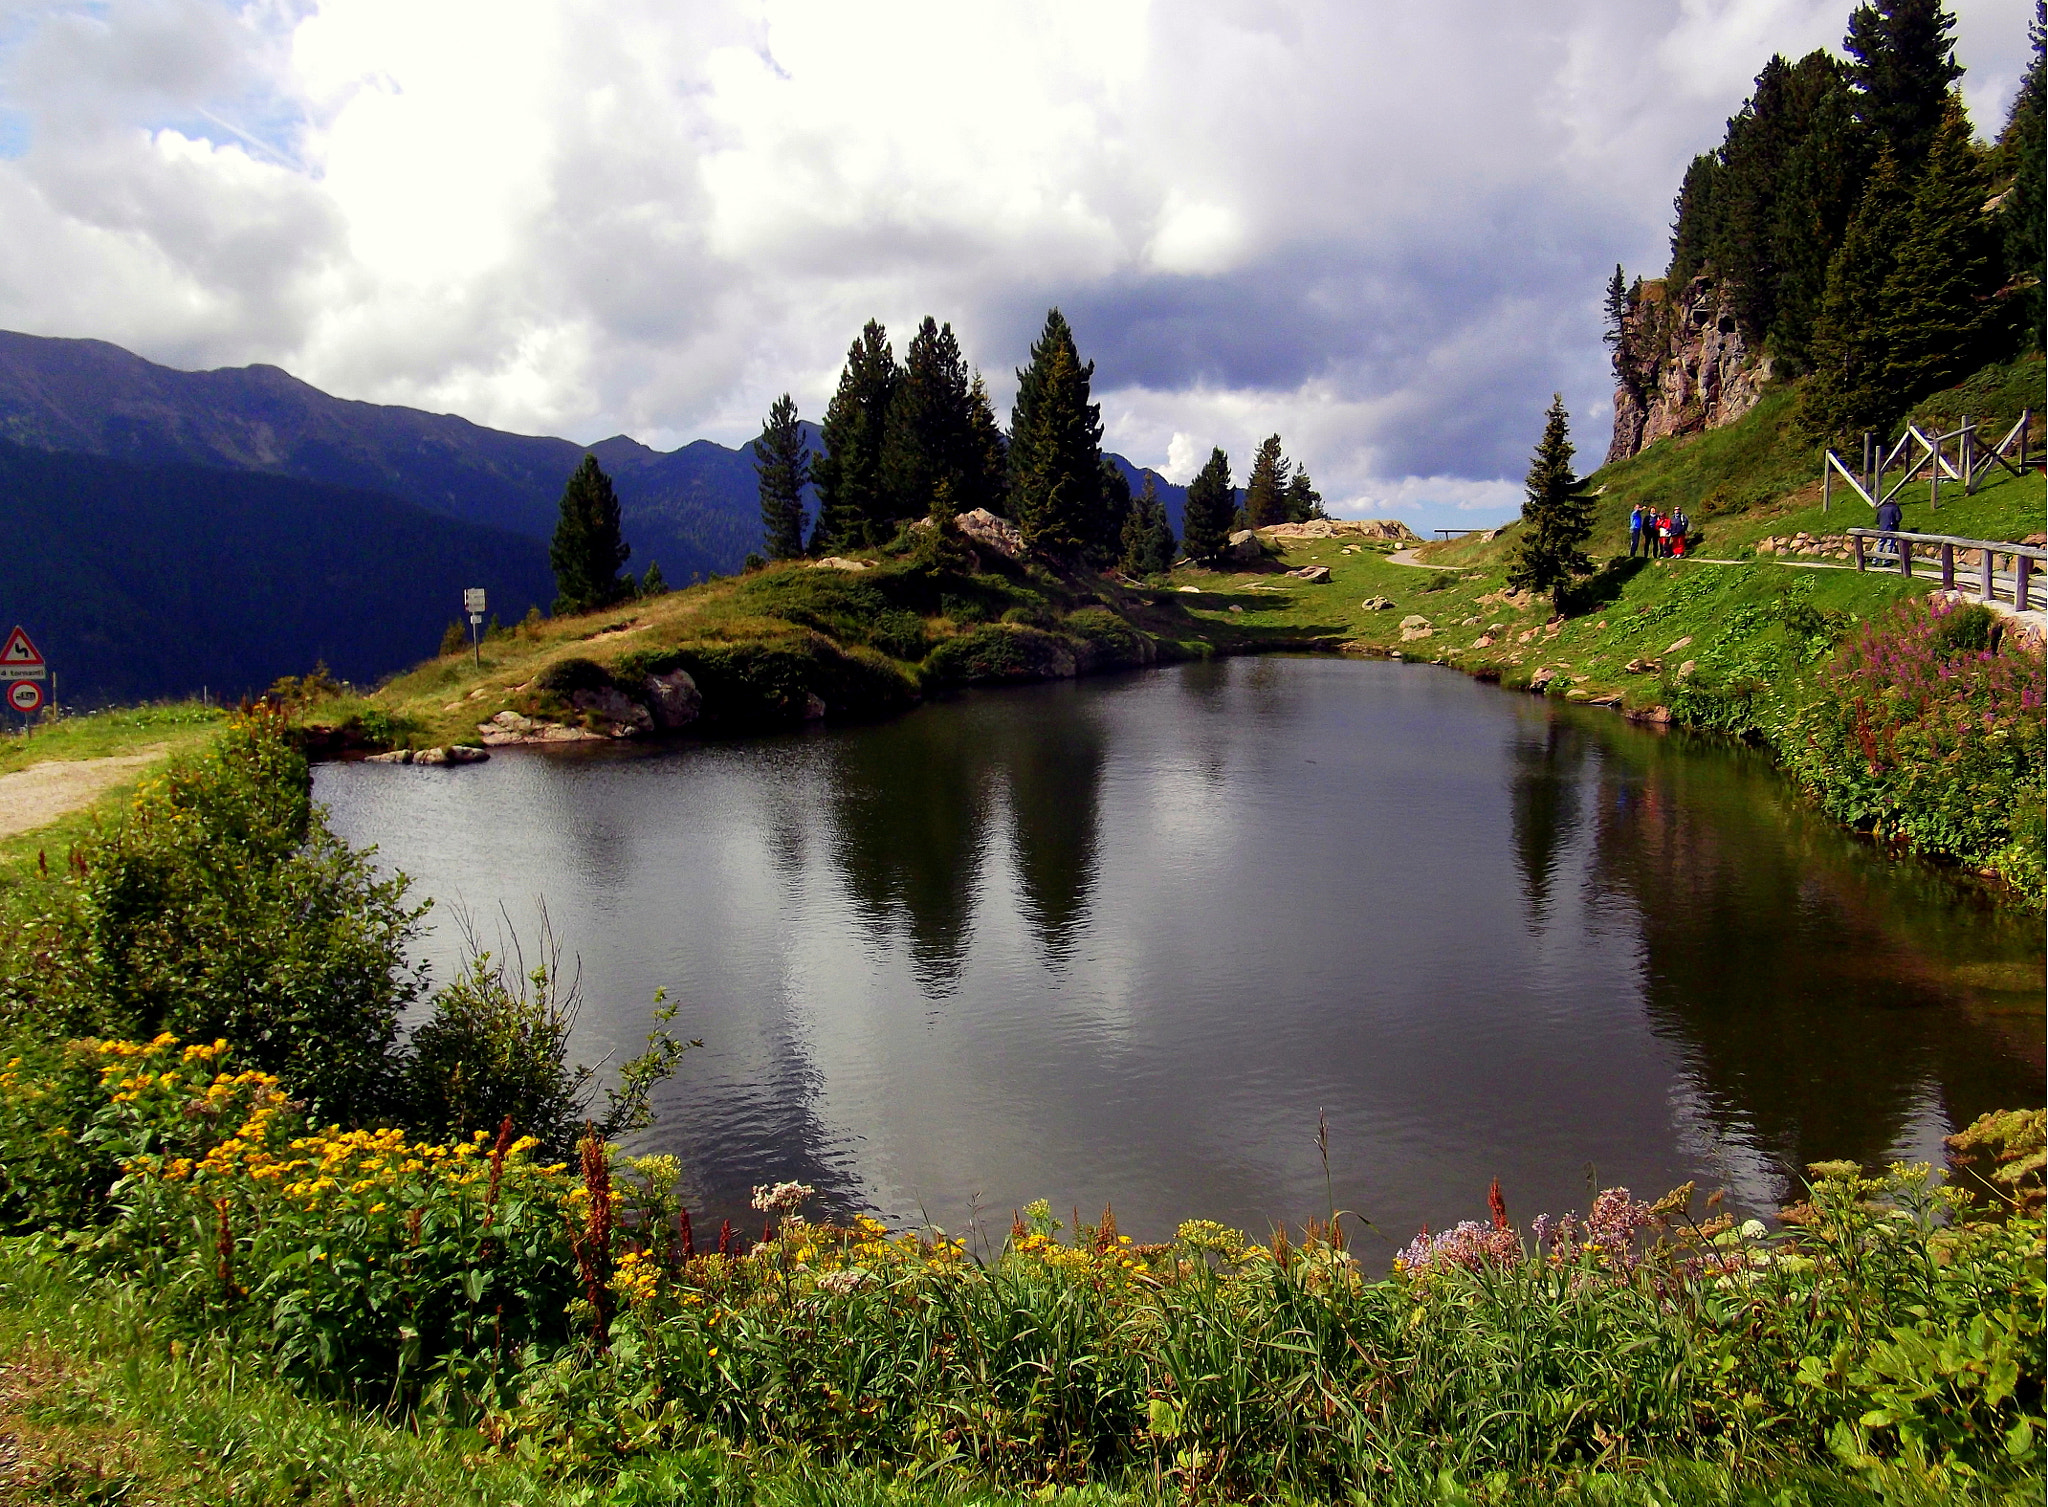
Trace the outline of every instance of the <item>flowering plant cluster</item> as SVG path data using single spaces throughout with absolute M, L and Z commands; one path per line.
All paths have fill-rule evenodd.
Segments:
M 1926 853 L 1995 871 L 2039 903 L 2044 889 L 2044 697 L 2048 680 L 2041 655 L 2005 642 L 1993 649 L 1989 611 L 1942 596 L 1910 600 L 1866 625 L 1845 645 L 1822 678 L 1820 697 L 1794 716 L 1781 744 L 1793 773 L 1835 818 Z

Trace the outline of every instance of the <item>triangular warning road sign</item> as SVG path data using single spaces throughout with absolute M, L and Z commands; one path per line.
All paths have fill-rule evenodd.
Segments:
M 20 626 L 16 626 L 0 648 L 0 666 L 41 666 L 45 664 L 44 658 Z

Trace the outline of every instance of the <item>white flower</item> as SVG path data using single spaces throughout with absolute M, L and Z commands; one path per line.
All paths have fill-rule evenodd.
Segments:
M 793 1213 L 805 1200 L 814 1195 L 815 1189 L 811 1186 L 791 1181 L 778 1183 L 771 1186 L 755 1186 L 752 1191 L 751 1205 L 755 1210 L 767 1213 Z
M 1763 1240 L 1768 1233 L 1766 1228 L 1759 1220 L 1751 1219 L 1740 1225 L 1740 1233 L 1744 1239 L 1752 1241 Z
M 849 1268 L 824 1275 L 816 1279 L 819 1289 L 837 1296 L 846 1296 L 870 1282 L 870 1274 L 861 1268 Z

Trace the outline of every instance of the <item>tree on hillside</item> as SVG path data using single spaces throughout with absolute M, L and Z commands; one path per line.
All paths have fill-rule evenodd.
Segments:
M 1133 503 L 1123 528 L 1119 566 L 1125 574 L 1139 579 L 1168 572 L 1173 564 L 1175 542 L 1164 503 L 1158 496 L 1154 477 L 1147 472 L 1142 490 Z
M 1135 509 L 1128 478 L 1115 461 L 1105 455 L 1100 460 L 1100 503 L 1085 553 L 1090 563 L 1100 568 L 1110 568 L 1121 557 L 1123 532 Z
M 1707 260 L 1715 216 L 1720 165 L 1717 153 L 1710 152 L 1697 155 L 1688 167 L 1674 201 L 1674 220 L 1671 235 L 1671 258 L 1667 271 L 1667 282 L 1675 292 L 1685 286 Z
M 810 543 L 811 552 L 876 544 L 886 537 L 890 509 L 884 486 L 883 454 L 889 410 L 900 375 L 884 326 L 871 319 L 852 346 L 821 428 L 824 452 L 811 463 L 811 477 L 820 503 Z
M 1813 374 L 1802 393 L 1799 420 L 1802 429 L 1815 440 L 1838 441 L 1868 429 L 1886 428 L 1898 414 L 1886 374 L 1884 295 L 1907 202 L 1894 157 L 1887 151 L 1881 155 L 1832 263 L 1811 343 Z
M 1941 0 L 1873 0 L 1852 12 L 1842 50 L 1850 56 L 1849 77 L 1857 92 L 1856 113 L 1909 176 L 1918 166 L 1941 123 L 1951 88 L 1964 70 L 1954 59 L 1953 20 Z
M 1612 351 L 1618 351 L 1622 342 L 1630 306 L 1628 287 L 1622 267 L 1618 262 L 1607 287 L 1604 299 L 1605 325 L 1603 340 Z
M 1811 369 L 1810 344 L 1826 286 L 1828 266 L 1854 212 L 1871 165 L 1869 133 L 1856 122 L 1853 96 L 1840 63 L 1818 50 L 1799 62 L 1796 70 L 1803 114 L 1803 130 L 1782 158 L 1770 229 L 1770 258 L 1775 276 L 1768 344 L 1788 374 Z
M 983 380 L 978 371 L 971 381 L 968 404 L 968 437 L 964 483 L 953 499 L 961 510 L 983 509 L 1001 516 L 1007 516 L 1008 443 L 997 421 Z
M 1562 597 L 1573 576 L 1591 570 L 1592 562 L 1580 547 L 1592 532 L 1594 503 L 1572 468 L 1574 448 L 1569 439 L 1568 418 L 1560 395 L 1554 395 L 1528 477 L 1516 553 L 1508 569 L 1507 584 L 1512 590 L 1549 591 L 1558 611 L 1563 611 Z
M 1305 468 L 1297 467 L 1288 485 L 1286 496 L 1286 519 L 1290 522 L 1304 522 L 1327 517 L 1322 505 L 1322 495 L 1315 488 Z
M 1928 154 L 1899 228 L 1892 266 L 1883 291 L 1884 384 L 1901 410 L 1925 395 L 1962 379 L 1991 359 L 1996 312 L 1990 300 L 1999 283 L 1990 221 L 1982 212 L 1988 189 L 1959 96 L 1951 96 L 1948 108 L 1929 145 Z
M 802 492 L 810 477 L 810 455 L 792 396 L 786 392 L 772 405 L 761 436 L 752 447 L 757 472 L 765 551 L 771 561 L 794 558 L 804 553 L 804 506 Z
M 1019 392 L 1013 409 L 1009 451 L 1011 511 L 1028 545 L 1054 554 L 1075 556 L 1099 541 L 1102 501 L 1100 408 L 1089 400 L 1094 365 L 1081 362 L 1070 328 L 1058 308 L 1050 310 L 1027 367 L 1018 371 Z
M 631 552 L 622 537 L 619 504 L 611 481 L 593 455 L 586 455 L 567 483 L 560 502 L 558 523 L 548 552 L 558 594 L 553 609 L 557 615 L 584 612 L 612 604 L 632 590 L 617 576 Z
M 1289 464 L 1283 455 L 1280 436 L 1274 433 L 1261 443 L 1255 455 L 1245 490 L 1244 509 L 1248 527 L 1257 529 L 1286 521 L 1286 492 Z
M 1182 545 L 1188 556 L 1197 561 L 1212 560 L 1221 554 L 1226 545 L 1237 506 L 1236 494 L 1231 481 L 1228 456 L 1217 446 L 1187 490 L 1185 501 Z
M 2006 272 L 2012 290 L 2010 316 L 2022 350 L 2038 351 L 2043 348 L 2044 314 L 2044 220 L 2048 220 L 2048 205 L 2044 205 L 2044 179 L 2048 179 L 2048 48 L 2048 4 L 2037 0 L 2035 18 L 2028 29 L 2033 55 L 1999 141 L 2000 158 L 2012 181 L 1998 212 Z
M 943 481 L 955 501 L 966 492 L 972 445 L 970 373 L 949 323 L 943 327 L 927 315 L 907 348 L 905 361 L 888 408 L 882 461 L 884 485 L 893 518 L 923 518 L 931 512 L 934 493 Z

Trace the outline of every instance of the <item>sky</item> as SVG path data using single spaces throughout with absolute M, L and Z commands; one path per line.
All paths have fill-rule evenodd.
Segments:
M 0 0 L 0 328 L 108 340 L 177 368 L 274 363 L 333 393 L 589 442 L 622 431 L 655 445 L 750 439 L 779 392 L 821 417 L 849 342 L 871 316 L 903 343 L 924 314 L 950 321 L 1004 411 L 1047 307 L 1061 307 L 1095 369 L 1108 447 L 1182 482 L 1221 444 L 1241 475 L 1259 438 L 1277 431 L 1340 516 L 1402 516 L 1419 527 L 1486 525 L 1512 516 L 1550 394 L 1563 393 L 1586 470 L 1605 454 L 1612 412 L 1599 302 L 1614 265 L 1655 276 L 1667 261 L 1670 202 L 1688 158 L 1715 145 L 1768 54 L 1839 45 L 1849 0 L 1265 0 L 249 0 Z M 2030 0 L 1954 3 L 1966 97 L 1980 135 L 1996 134 L 2024 66 Z

